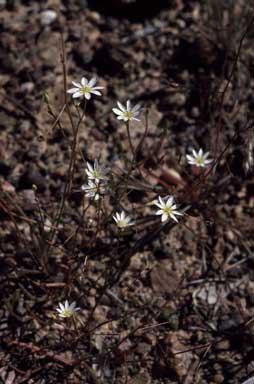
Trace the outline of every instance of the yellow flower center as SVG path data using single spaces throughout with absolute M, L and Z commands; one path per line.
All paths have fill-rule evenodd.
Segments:
M 73 312 L 71 310 L 67 309 L 65 309 L 62 314 L 63 314 L 63 316 L 68 318 L 72 316 L 73 314 Z
M 118 227 L 122 229 L 125 228 L 128 224 L 127 220 L 120 220 L 118 223 Z
M 164 213 L 166 213 L 167 215 L 171 215 L 173 211 L 171 207 L 166 207 L 163 209 Z
M 129 119 L 133 118 L 134 116 L 133 112 L 129 111 L 126 111 L 125 113 L 125 117 Z
M 87 86 L 81 88 L 81 92 L 84 94 L 89 93 L 91 93 L 91 89 L 92 91 L 91 87 Z
M 92 174 L 94 175 L 92 176 L 96 179 L 98 179 L 102 178 L 102 175 L 100 171 L 96 170 L 94 170 Z
M 204 163 L 204 158 L 202 157 L 197 157 L 196 159 L 196 163 L 199 165 L 203 165 Z

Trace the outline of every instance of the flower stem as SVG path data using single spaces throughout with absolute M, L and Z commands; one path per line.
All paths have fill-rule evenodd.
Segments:
M 130 124 L 128 120 L 126 123 L 127 131 L 128 139 L 131 150 L 133 157 L 133 162 L 135 159 L 135 151 L 131 140 L 130 131 Z

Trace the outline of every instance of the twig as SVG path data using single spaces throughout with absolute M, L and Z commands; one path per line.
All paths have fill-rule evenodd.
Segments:
M 64 364 L 65 365 L 73 367 L 74 366 L 77 364 L 77 361 L 73 360 L 69 360 L 51 351 L 47 351 L 41 348 L 36 346 L 31 343 L 27 343 L 21 342 L 15 340 L 7 343 L 11 346 L 16 346 L 20 348 L 22 348 L 29 349 L 31 352 L 36 353 L 47 356 L 48 357 L 58 362 L 60 362 Z
M 229 76 L 228 80 L 224 89 L 222 92 L 220 104 L 219 117 L 219 119 L 216 131 L 215 150 L 215 159 L 217 156 L 217 154 L 219 150 L 219 144 L 220 134 L 222 126 L 222 111 L 224 103 L 225 96 L 233 76 L 239 59 L 243 43 L 244 40 L 252 26 L 254 22 L 254 16 L 253 16 L 245 31 L 240 39 L 240 40 L 236 56 L 233 65 L 232 69 Z

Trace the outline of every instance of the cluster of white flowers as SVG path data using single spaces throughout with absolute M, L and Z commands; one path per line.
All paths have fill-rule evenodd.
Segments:
M 89 197 L 97 200 L 105 194 L 108 177 L 108 169 L 95 160 L 94 164 L 87 163 L 87 167 L 86 172 L 88 180 L 81 188 L 85 193 Z M 90 99 L 92 94 L 101 96 L 100 90 L 105 87 L 95 86 L 97 81 L 95 77 L 90 80 L 82 76 L 80 83 L 72 81 L 74 88 L 69 89 L 67 93 L 71 93 L 73 98 L 84 98 L 88 100 Z M 154 200 L 154 204 L 160 209 L 154 213 L 161 216 L 161 221 L 165 222 L 170 218 L 177 222 L 178 222 L 177 216 L 182 216 L 183 214 L 177 210 L 177 206 L 173 196 L 169 196 L 164 199 L 159 195 L 157 200 Z M 132 106 L 130 100 L 127 100 L 125 107 L 120 101 L 117 101 L 117 108 L 112 109 L 118 120 L 122 120 L 126 123 L 130 121 L 140 121 L 139 116 L 141 111 L 141 107 L 139 104 Z M 209 158 L 209 152 L 204 152 L 202 148 L 197 151 L 192 148 L 191 153 L 186 155 L 187 161 L 190 165 L 197 167 L 204 168 L 210 165 L 213 161 L 213 159 Z M 112 216 L 119 229 L 123 230 L 125 228 L 134 224 L 130 217 L 123 211 Z
M 80 83 L 72 81 L 74 88 L 69 89 L 67 92 L 72 94 L 72 98 L 84 98 L 88 100 L 90 99 L 92 94 L 100 96 L 102 95 L 100 91 L 105 87 L 95 86 L 97 81 L 96 77 L 92 77 L 90 81 L 86 77 L 82 77 Z M 117 119 L 125 122 L 134 121 L 140 121 L 139 117 L 141 110 L 141 106 L 138 104 L 131 107 L 131 101 L 127 99 L 126 107 L 119 101 L 117 101 L 117 108 L 112 108 L 113 112 L 117 115 Z M 200 148 L 198 152 L 194 149 L 192 149 L 192 155 L 187 154 L 186 157 L 189 164 L 198 167 L 205 167 L 212 163 L 213 159 L 208 159 L 209 152 L 204 153 Z M 88 165 L 88 168 L 91 168 L 91 166 Z M 93 186 L 91 186 L 91 187 L 93 190 Z
M 93 165 L 87 162 L 86 175 L 87 173 L 87 184 L 83 184 L 81 188 L 88 197 L 92 198 L 96 201 L 105 194 L 108 180 L 109 169 L 95 160 Z M 178 223 L 178 216 L 184 216 L 177 208 L 177 205 L 173 196 L 162 197 L 158 195 L 158 198 L 152 202 L 155 205 L 159 208 L 154 214 L 161 216 L 161 222 L 166 222 L 171 219 Z M 74 88 L 69 89 L 67 92 L 71 94 L 74 99 L 81 98 L 90 99 L 92 94 L 99 96 L 102 96 L 100 91 L 105 87 L 95 86 L 97 81 L 95 77 L 90 80 L 82 76 L 80 83 L 72 81 Z M 140 121 L 139 116 L 141 111 L 141 107 L 139 104 L 132 106 L 130 100 L 126 101 L 126 108 L 121 102 L 117 101 L 117 108 L 112 109 L 118 120 L 122 120 L 126 123 L 133 121 Z M 209 158 L 209 152 L 204 152 L 202 148 L 197 151 L 192 148 L 191 155 L 187 153 L 186 157 L 189 164 L 196 167 L 204 168 L 213 162 L 213 159 Z M 68 318 L 73 317 L 80 308 L 76 306 L 75 302 L 69 303 L 67 299 L 64 303 L 60 303 L 56 309 L 60 318 Z M 123 230 L 127 227 L 132 226 L 136 223 L 123 211 L 119 212 L 116 212 L 113 218 L 117 226 L 121 230 Z

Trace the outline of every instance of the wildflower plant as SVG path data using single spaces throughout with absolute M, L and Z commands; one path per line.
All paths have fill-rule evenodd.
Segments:
M 139 121 L 141 120 L 136 117 L 138 117 L 141 111 L 141 106 L 138 104 L 132 107 L 131 104 L 130 100 L 127 100 L 126 104 L 126 108 L 121 102 L 117 101 L 117 104 L 118 108 L 112 108 L 113 112 L 117 115 L 117 119 L 119 120 L 123 120 L 126 124 L 128 139 L 131 150 L 133 157 L 133 162 L 135 159 L 135 150 L 132 143 L 130 132 L 130 122 L 133 121 Z
M 79 143 L 78 131 L 83 122 L 83 116 L 76 104 L 68 103 L 66 92 L 72 95 L 73 99 L 81 99 L 90 100 L 93 95 L 100 96 L 103 87 L 97 86 L 95 76 L 90 80 L 84 77 L 79 82 L 72 81 L 74 87 L 65 91 L 65 104 L 59 116 L 52 114 L 55 126 L 60 125 L 62 113 L 68 113 L 72 127 L 72 137 L 67 136 L 71 149 L 67 156 L 70 160 L 62 196 L 52 218 L 52 223 L 42 220 L 44 225 L 42 235 L 34 256 L 38 255 L 39 275 L 47 276 L 60 269 L 65 279 L 53 283 L 54 289 L 64 287 L 69 292 L 89 293 L 92 285 L 94 293 L 90 293 L 96 301 L 90 300 L 83 314 L 88 313 L 87 322 L 80 332 L 85 331 L 79 339 L 101 325 L 91 328 L 89 322 L 97 319 L 92 316 L 105 292 L 111 294 L 111 289 L 117 282 L 124 281 L 121 277 L 134 251 L 144 247 L 161 232 L 170 230 L 169 226 L 158 225 L 158 222 L 165 223 L 171 220 L 177 223 L 193 204 L 193 213 L 198 215 L 207 205 L 198 204 L 204 196 L 209 197 L 209 178 L 212 168 L 208 166 L 214 162 L 209 153 L 201 149 L 197 151 L 193 149 L 186 155 L 187 163 L 199 169 L 209 167 L 204 177 L 185 177 L 184 172 L 170 173 L 166 166 L 165 153 L 161 153 L 164 147 L 164 137 L 162 132 L 157 144 L 153 145 L 157 138 L 155 134 L 146 139 L 148 123 L 141 138 L 140 143 L 134 148 L 131 139 L 130 126 L 140 121 L 141 108 L 140 104 L 132 105 L 129 99 L 125 105 L 118 101 L 113 111 L 117 119 L 126 125 L 130 147 L 133 157 L 130 163 L 127 156 L 112 152 L 112 157 L 121 160 L 114 164 L 118 171 L 113 173 L 105 164 L 97 159 L 92 162 L 87 162 L 82 169 L 86 181 L 80 188 L 90 201 L 77 198 L 73 201 L 72 187 L 76 182 L 75 172 L 77 168 L 75 163 L 81 162 L 78 149 Z M 60 318 L 72 319 L 80 309 L 75 302 L 64 301 L 59 303 L 55 311 Z M 140 219 L 132 220 L 132 211 L 128 214 L 119 207 L 128 208 L 127 195 L 135 206 L 136 212 L 141 212 Z M 158 196 L 152 203 L 155 207 L 151 216 L 140 202 L 151 201 L 155 192 Z M 83 284 L 75 285 L 80 274 L 91 273 L 95 274 Z M 169 192 L 180 196 L 184 206 L 179 208 L 174 196 L 166 196 Z M 135 199 L 131 200 L 131 191 L 142 191 Z M 141 152 L 143 141 L 146 141 L 148 150 Z M 50 265 L 51 258 L 55 251 L 55 256 L 53 269 Z M 129 229 L 130 236 L 121 236 L 125 229 Z M 123 146 L 117 141 L 116 151 Z M 92 258 L 86 269 L 86 260 Z M 71 219 L 66 216 L 69 208 Z M 97 270 L 96 260 L 101 261 Z M 75 119 L 70 116 L 73 110 Z M 93 200 L 99 203 L 93 205 Z M 112 232 L 112 222 L 115 227 Z M 177 164 L 173 160 L 170 164 Z M 122 160 L 127 162 L 122 165 Z M 39 213 L 44 212 L 39 208 Z M 67 82 L 65 76 L 65 88 Z

